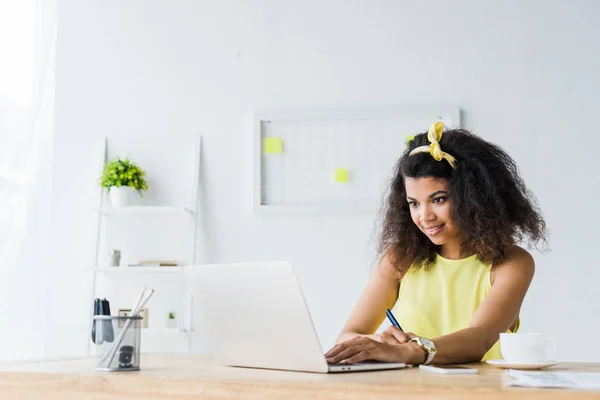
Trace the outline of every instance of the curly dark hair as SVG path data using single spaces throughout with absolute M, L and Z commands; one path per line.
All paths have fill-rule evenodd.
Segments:
M 482 262 L 497 265 L 508 257 L 513 246 L 519 242 L 536 245 L 540 242 L 546 244 L 546 225 L 536 202 L 535 196 L 527 189 L 523 180 L 520 176 L 516 162 L 502 149 L 463 129 L 452 129 L 444 132 L 440 142 L 442 150 L 457 158 L 456 170 L 444 159 L 437 161 L 428 153 L 419 153 L 409 156 L 410 152 L 417 147 L 430 144 L 426 133 L 416 135 L 408 144 L 406 150 L 397 163 L 385 203 L 381 211 L 383 220 L 379 237 L 379 254 L 390 251 L 392 264 L 402 273 L 412 264 L 415 268 L 431 266 L 439 249 L 412 221 L 406 197 L 405 178 L 433 177 L 447 179 L 451 200 L 451 216 L 464 238 L 463 248 L 476 254 Z

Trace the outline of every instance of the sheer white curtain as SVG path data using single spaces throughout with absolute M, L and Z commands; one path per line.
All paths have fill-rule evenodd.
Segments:
M 48 261 L 49 212 L 51 199 L 52 142 L 54 105 L 55 59 L 57 20 L 57 0 L 0 0 L 0 359 L 42 357 L 44 352 L 44 334 L 45 327 L 44 308 L 48 291 L 46 284 L 50 273 Z

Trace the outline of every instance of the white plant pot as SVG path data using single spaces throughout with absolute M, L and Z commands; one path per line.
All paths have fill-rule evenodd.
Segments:
M 138 194 L 134 188 L 127 186 L 123 186 L 119 187 L 111 187 L 109 192 L 111 204 L 115 208 L 131 206 L 135 204 Z
M 178 327 L 177 320 L 178 319 L 167 319 L 167 328 L 170 329 L 174 329 Z

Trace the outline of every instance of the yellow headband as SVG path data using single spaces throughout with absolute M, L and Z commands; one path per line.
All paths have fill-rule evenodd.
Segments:
M 431 144 L 428 147 L 427 145 L 418 147 L 413 150 L 409 153 L 409 156 L 419 153 L 424 153 L 429 152 L 433 158 L 437 161 L 441 161 L 442 159 L 446 159 L 452 168 L 456 169 L 456 159 L 451 155 L 442 151 L 439 142 L 442 137 L 444 125 L 443 122 L 436 122 L 430 126 L 427 137 Z

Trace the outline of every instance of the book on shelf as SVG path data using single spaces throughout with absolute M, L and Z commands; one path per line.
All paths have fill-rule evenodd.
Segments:
M 181 266 L 184 264 L 182 263 L 177 261 L 167 260 L 142 260 L 135 264 L 128 264 L 128 267 L 166 267 Z

